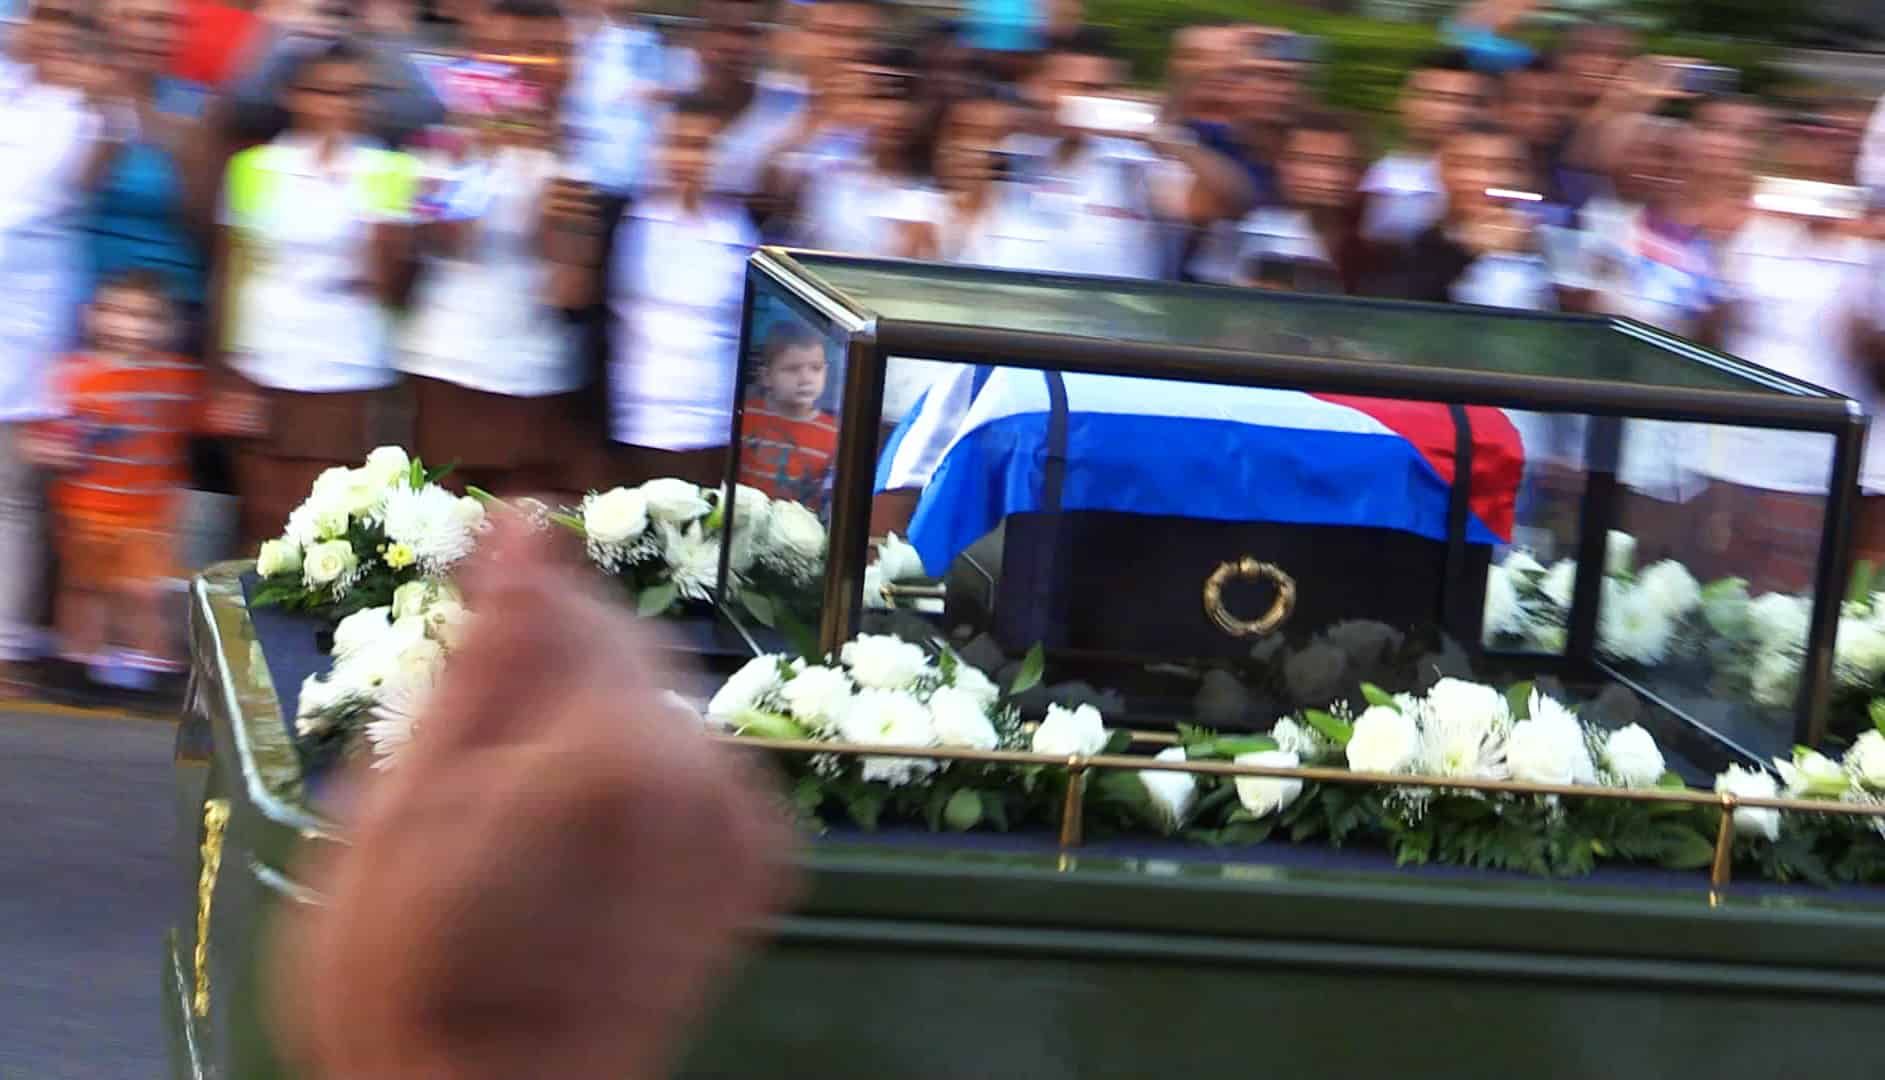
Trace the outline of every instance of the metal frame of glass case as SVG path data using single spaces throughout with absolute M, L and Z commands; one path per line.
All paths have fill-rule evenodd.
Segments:
M 1584 437 L 1588 480 L 1582 497 L 1576 580 L 1565 652 L 1561 657 L 1526 657 L 1536 672 L 1617 681 L 1678 715 L 1688 715 L 1598 657 L 1595 650 L 1606 531 L 1617 521 L 1619 486 L 1615 474 L 1624 419 L 1663 420 L 1823 433 L 1834 439 L 1831 475 L 1813 580 L 1814 603 L 1795 719 L 1795 741 L 1815 745 L 1824 737 L 1836 631 L 1867 419 L 1857 404 L 1827 391 L 1617 317 L 1532 313 L 1366 299 L 1263 293 L 1261 301 L 1437 320 L 1464 317 L 1559 325 L 1613 334 L 1619 348 L 1647 346 L 1672 360 L 1696 385 L 1670 385 L 1415 362 L 1391 362 L 1049 332 L 892 316 L 843 281 L 871 275 L 920 288 L 925 282 L 988 287 L 1099 291 L 1178 303 L 1253 294 L 1207 286 L 1011 272 L 762 248 L 750 260 L 742 328 L 742 364 L 752 339 L 755 295 L 764 289 L 844 342 L 846 356 L 819 644 L 832 652 L 857 631 L 863 583 L 887 359 L 894 356 L 1049 370 L 1581 414 L 1591 418 Z M 728 479 L 738 476 L 744 400 L 735 400 Z M 1452 547 L 1461 548 L 1463 497 L 1455 499 Z

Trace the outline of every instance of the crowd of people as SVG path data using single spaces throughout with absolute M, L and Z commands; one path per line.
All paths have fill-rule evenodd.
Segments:
M 1872 403 L 1885 350 L 1885 111 L 1829 93 L 1782 104 L 1741 96 L 1731 70 L 1639 52 L 1628 31 L 1587 25 L 1540 53 L 1482 27 L 1450 25 L 1452 48 L 1419 62 L 1401 90 L 1393 149 L 1377 145 L 1375 124 L 1321 105 L 1326 73 L 1314 38 L 1256 25 L 1199 25 L 1177 32 L 1163 86 L 1134 89 L 1114 44 L 1066 0 L 1026 27 L 975 18 L 934 23 L 873 0 L 702 0 L 690 24 L 663 32 L 618 0 L 455 0 L 421 20 L 411 0 L 265 0 L 253 9 L 207 0 L 39 0 L 7 34 L 0 79 L 0 669 L 0 694 L 31 692 L 13 664 L 49 643 L 100 681 L 136 683 L 177 664 L 164 645 L 179 489 L 232 491 L 245 544 L 273 535 L 319 473 L 390 441 L 489 491 L 564 494 L 667 475 L 718 484 L 726 468 L 746 256 L 761 242 L 1001 267 L 1630 316 Z M 818 350 L 803 343 L 767 351 L 763 406 L 779 415 L 756 449 L 802 464 L 776 432 L 828 426 Z M 1766 496 L 1809 497 L 1825 480 L 1756 444 L 1717 474 L 1761 495 L 1747 506 L 1780 524 Z M 922 365 L 899 365 L 885 394 L 889 421 L 921 395 Z M 1867 454 L 1864 490 L 1885 493 L 1885 438 Z M 1885 546 L 1885 513 L 1868 500 L 1861 541 Z M 796 464 L 778 474 L 798 498 L 820 489 Z

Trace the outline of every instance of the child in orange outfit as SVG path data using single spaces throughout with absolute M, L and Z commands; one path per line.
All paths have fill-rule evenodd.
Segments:
M 817 407 L 826 387 L 828 366 L 823 339 L 789 321 L 775 327 L 765 346 L 757 379 L 760 392 L 745 405 L 739 480 L 774 497 L 798 501 L 822 516 L 826 510 L 838 437 L 836 416 Z
M 30 445 L 33 458 L 56 473 L 48 490 L 59 560 L 55 620 L 67 659 L 85 663 L 96 678 L 121 666 L 143 673 L 177 670 L 165 600 L 170 582 L 178 573 L 174 536 L 181 492 L 188 482 L 188 440 L 202 425 L 202 373 L 195 364 L 166 352 L 176 324 L 158 278 L 139 272 L 104 284 L 85 313 L 89 351 L 65 359 L 54 374 L 54 395 L 65 418 L 42 425 Z

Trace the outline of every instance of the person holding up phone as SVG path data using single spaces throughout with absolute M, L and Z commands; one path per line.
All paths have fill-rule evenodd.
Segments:
M 1220 226 L 1192 266 L 1199 280 L 1289 291 L 1339 294 L 1352 292 L 1360 282 L 1361 246 L 1357 228 L 1357 185 L 1364 157 L 1355 126 L 1345 117 L 1329 111 L 1311 110 L 1301 114 L 1287 136 L 1278 163 L 1280 201 L 1256 208 L 1235 226 Z

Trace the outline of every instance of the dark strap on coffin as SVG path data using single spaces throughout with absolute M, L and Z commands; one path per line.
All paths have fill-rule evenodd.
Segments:
M 1479 636 L 1475 628 L 1479 612 L 1473 610 L 1472 598 L 1484 596 L 1479 590 L 1467 588 L 1468 543 L 1467 538 L 1474 466 L 1475 439 L 1469 414 L 1463 405 L 1449 404 L 1448 409 L 1453 423 L 1455 436 L 1454 475 L 1449 496 L 1444 574 L 1441 583 L 1442 622 L 1452 634 L 1467 641 L 1476 642 Z
M 1051 514 L 1061 511 L 1068 456 L 1068 438 L 1069 416 L 1068 401 L 1062 372 L 1043 369 L 1042 373 L 1049 399 L 1048 423 L 1044 451 L 1041 501 L 1040 510 Z

